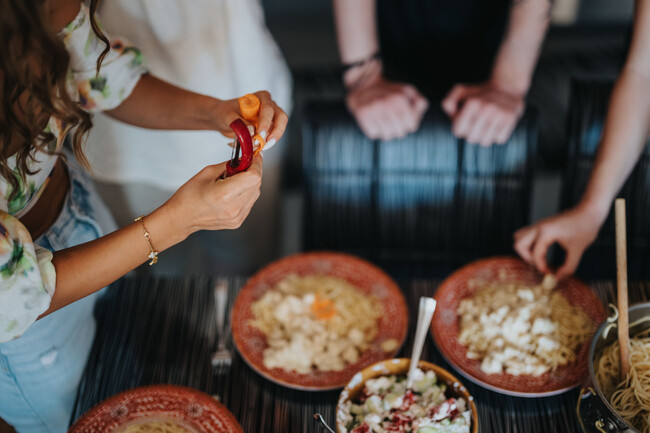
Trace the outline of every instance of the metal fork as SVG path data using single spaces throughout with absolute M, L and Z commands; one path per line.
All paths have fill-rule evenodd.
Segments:
M 327 431 L 331 433 L 335 433 L 335 431 L 328 425 L 324 419 L 321 414 L 317 413 L 316 412 L 313 416 L 315 420 L 321 423 L 322 427 L 326 429 Z
M 227 304 L 228 289 L 226 280 L 219 279 L 216 283 L 214 289 L 214 295 L 216 311 L 216 315 L 218 338 L 218 345 L 217 349 L 212 355 L 212 367 L 216 374 L 223 374 L 227 372 L 232 362 L 232 356 L 231 351 L 226 348 L 226 341 L 227 337 L 224 332 L 225 324 L 225 315 Z

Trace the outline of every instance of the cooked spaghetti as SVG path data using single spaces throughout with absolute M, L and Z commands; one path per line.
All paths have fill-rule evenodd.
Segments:
M 533 375 L 538 376 L 575 361 L 577 348 L 589 339 L 594 329 L 594 324 L 587 314 L 579 308 L 571 305 L 563 295 L 554 290 L 556 280 L 548 275 L 541 284 L 534 285 L 512 282 L 505 273 L 495 281 L 469 281 L 472 286 L 477 288 L 473 296 L 462 300 L 457 311 L 459 318 L 459 342 L 467 347 L 467 357 L 481 361 L 480 369 L 487 374 Z
M 147 422 L 131 425 L 125 429 L 120 431 L 120 433 L 191 433 L 186 429 L 173 422 L 167 421 L 156 421 L 154 422 Z
M 620 369 L 620 353 L 618 340 L 603 350 L 598 357 L 594 364 L 596 379 L 605 396 L 620 416 L 627 421 L 637 429 L 645 433 L 650 433 L 650 328 L 630 339 L 630 350 L 629 355 L 630 369 L 625 381 L 619 381 Z
M 382 314 L 382 306 L 375 297 L 364 294 L 344 279 L 323 275 L 298 276 L 294 274 L 287 276 L 252 305 L 252 311 L 254 316 L 253 325 L 265 334 L 268 346 L 264 351 L 264 365 L 268 368 L 280 368 L 301 373 L 310 373 L 314 368 L 323 371 L 341 371 L 347 364 L 356 362 L 378 334 L 378 321 Z M 397 348 L 397 342 L 385 341 L 382 347 L 387 353 Z

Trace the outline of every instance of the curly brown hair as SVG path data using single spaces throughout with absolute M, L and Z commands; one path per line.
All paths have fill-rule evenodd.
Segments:
M 83 150 L 84 137 L 92 125 L 91 115 L 80 108 L 79 104 L 67 93 L 66 84 L 70 57 L 55 29 L 51 29 L 45 7 L 46 0 L 0 0 L 0 83 L 0 176 L 9 183 L 11 192 L 10 199 L 16 194 L 25 176 L 35 174 L 28 166 L 28 162 L 34 159 L 34 150 L 48 152 L 48 146 L 55 138 L 53 134 L 44 130 L 51 116 L 58 119 L 69 128 L 76 127 L 71 143 L 76 159 L 87 168 L 88 163 Z M 94 17 L 100 0 L 90 0 L 91 25 L 94 32 L 107 46 L 97 60 L 98 73 L 103 59 L 111 48 L 108 39 L 102 32 Z M 7 161 L 12 155 L 16 155 L 17 174 L 13 171 Z M 57 148 L 53 152 L 60 153 L 61 149 Z

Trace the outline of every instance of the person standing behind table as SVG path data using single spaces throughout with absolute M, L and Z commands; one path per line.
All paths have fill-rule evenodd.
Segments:
M 602 137 L 588 183 L 579 203 L 572 208 L 517 231 L 514 236 L 514 247 L 524 260 L 534 265 L 541 273 L 553 272 L 546 261 L 546 255 L 550 246 L 557 242 L 566 252 L 565 263 L 554 272 L 560 278 L 574 273 L 586 248 L 595 240 L 601 227 L 606 219 L 614 199 L 633 169 L 645 147 L 650 131 L 650 41 L 650 0 L 637 0 L 635 7 L 634 28 L 628 57 L 612 91 Z
M 370 138 L 387 140 L 402 137 L 417 130 L 430 100 L 442 100 L 442 108 L 451 117 L 453 134 L 470 142 L 483 145 L 502 144 L 508 140 L 525 108 L 525 98 L 548 24 L 551 3 L 547 0 L 333 0 L 340 54 L 344 67 L 343 81 L 347 90 L 346 103 L 362 131 Z
M 78 0 L 0 0 L 0 47 L 0 68 L 0 193 L 0 416 L 21 433 L 66 432 L 79 382 L 94 337 L 93 294 L 147 260 L 154 264 L 158 254 L 198 230 L 222 230 L 238 228 L 259 196 L 262 174 L 262 156 L 255 157 L 249 170 L 223 180 L 226 163 L 207 166 L 181 187 L 172 198 L 149 214 L 105 236 L 100 221 L 111 219 L 86 174 L 74 160 L 84 163 L 84 135 L 92 125 L 89 111 L 107 110 L 111 116 L 142 127 L 204 129 L 230 134 L 230 123 L 241 116 L 237 99 L 220 100 L 177 88 L 147 73 L 139 50 L 124 40 L 106 37 L 93 18 L 99 0 L 91 0 L 89 9 Z M 269 131 L 269 138 L 280 139 L 287 124 L 286 114 L 273 102 L 267 92 L 257 92 L 262 105 L 259 126 Z
M 267 29 L 259 0 L 113 0 L 101 2 L 100 10 L 102 23 L 107 30 L 125 36 L 141 49 L 147 57 L 149 71 L 181 87 L 220 98 L 233 98 L 262 89 L 267 89 L 286 112 L 290 112 L 292 80 L 287 65 Z M 159 132 L 127 125 L 101 114 L 95 117 L 95 126 L 89 135 L 88 154 L 97 188 L 119 223 L 129 221 L 135 216 L 145 213 L 167 198 L 182 184 L 204 165 L 230 159 L 232 149 L 227 145 L 231 140 L 212 132 L 202 131 Z M 264 153 L 264 181 L 262 194 L 246 223 L 238 231 L 205 233 L 191 239 L 171 256 L 177 259 L 165 261 L 165 272 L 176 272 L 245 273 L 252 272 L 276 257 L 280 242 L 278 234 L 280 202 L 281 170 L 285 152 L 285 140 L 270 150 L 274 143 L 268 142 Z M 198 261 L 188 251 L 202 251 Z

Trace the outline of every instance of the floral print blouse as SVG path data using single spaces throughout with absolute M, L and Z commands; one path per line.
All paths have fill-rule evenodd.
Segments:
M 27 165 L 36 173 L 21 179 L 15 166 L 15 156 L 9 159 L 9 164 L 13 164 L 15 174 L 19 180 L 19 191 L 13 195 L 10 184 L 0 177 L 0 343 L 19 337 L 48 308 L 55 289 L 56 275 L 52 260 L 53 256 L 51 252 L 35 244 L 28 231 L 18 219 L 29 211 L 47 185 L 49 177 L 58 158 L 55 154 L 40 152 L 34 154 L 34 160 Z M 96 70 L 96 60 L 106 45 L 92 31 L 88 7 L 82 4 L 79 14 L 59 33 L 70 56 L 70 65 L 68 75 L 68 92 L 73 98 L 77 97 L 82 108 L 91 111 L 100 111 L 115 108 L 127 98 L 145 70 L 143 57 L 139 50 L 122 39 L 109 37 L 111 49 L 102 64 L 99 75 Z M 47 147 L 50 152 L 60 149 L 69 128 L 57 119 L 51 118 L 46 129 L 56 137 Z

